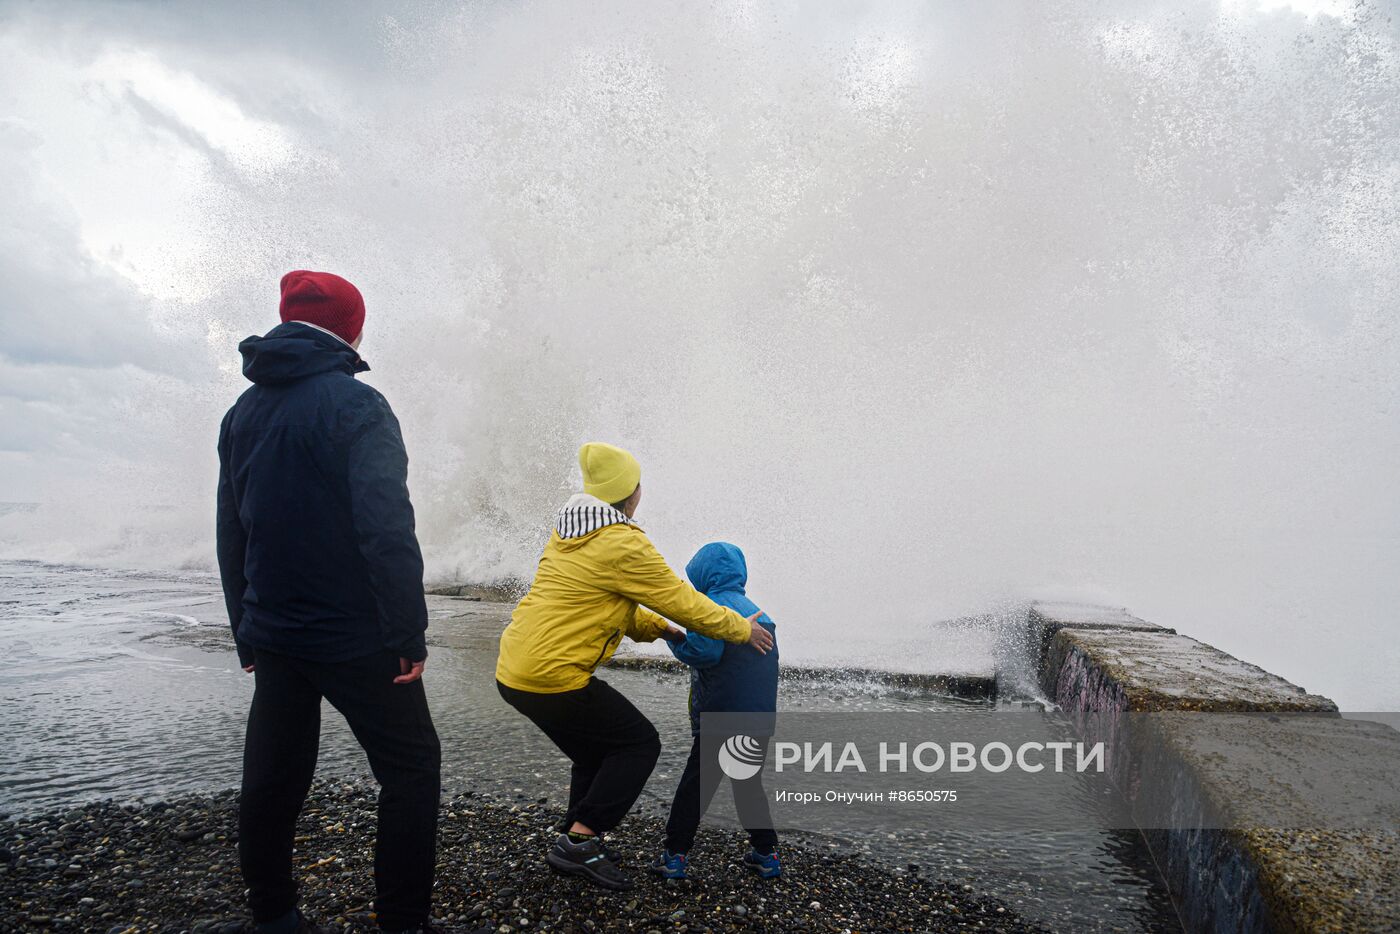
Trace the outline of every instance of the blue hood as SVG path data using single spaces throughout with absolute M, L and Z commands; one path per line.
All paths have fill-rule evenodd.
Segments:
M 356 351 L 338 338 L 301 323 L 291 322 L 279 325 L 263 337 L 249 336 L 238 345 L 244 360 L 241 372 L 252 382 L 262 385 L 284 384 L 322 373 L 339 370 L 351 375 L 370 370 Z
M 750 735 L 772 735 L 772 714 L 776 711 L 779 665 L 776 626 L 766 612 L 757 619 L 775 638 L 773 649 L 762 655 L 746 643 L 729 643 L 693 632 L 688 633 L 684 644 L 667 643 L 673 654 L 693 669 L 690 708 L 693 735 L 700 734 L 700 715 L 705 712 L 744 712 L 769 715 L 749 726 Z M 747 567 L 744 555 L 737 546 L 725 542 L 712 542 L 701 547 L 686 566 L 686 573 L 693 586 L 715 603 L 725 606 L 747 618 L 761 609 L 745 594 Z
M 688 578 L 697 591 L 704 594 L 721 593 L 733 593 L 744 594 L 747 580 L 746 558 L 737 546 L 724 542 L 712 542 L 699 549 L 686 566 L 685 570 Z

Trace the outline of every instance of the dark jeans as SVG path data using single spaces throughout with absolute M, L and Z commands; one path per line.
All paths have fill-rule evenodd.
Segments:
M 291 865 L 295 824 L 313 778 L 318 754 L 321 702 L 323 696 L 343 715 L 366 754 L 380 789 L 375 859 L 376 909 L 380 925 L 390 929 L 406 928 L 428 920 L 435 865 L 435 845 L 440 786 L 440 749 L 421 680 L 404 686 L 391 683 L 400 672 L 398 656 L 387 651 L 344 662 L 317 663 L 259 650 L 255 654 L 256 685 L 247 726 L 239 820 L 239 856 L 254 918 L 260 922 L 273 920 L 296 908 L 297 888 Z
M 709 768 L 701 769 L 702 745 L 700 736 L 696 736 L 674 797 L 666 829 L 666 849 L 672 853 L 688 853 L 693 843 L 702 816 L 708 809 L 723 776 L 717 761 L 712 761 Z M 748 830 L 750 842 L 759 853 L 768 854 L 776 849 L 778 838 L 774 828 L 760 772 L 751 778 L 741 781 L 730 779 L 738 816 L 742 825 Z
M 604 682 L 594 677 L 584 688 L 558 693 L 538 693 L 521 691 L 497 682 L 503 699 L 539 727 L 572 762 L 569 802 L 565 820 L 571 824 L 576 820 L 599 834 L 613 829 L 621 822 L 640 794 L 660 754 L 660 741 L 654 726 L 628 699 Z

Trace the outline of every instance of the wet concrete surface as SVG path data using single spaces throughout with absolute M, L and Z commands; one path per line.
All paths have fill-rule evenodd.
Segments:
M 1042 672 L 1042 685 L 1055 697 L 1076 698 L 1090 709 L 1122 709 L 1139 712 L 1157 710 L 1244 711 L 1336 711 L 1335 703 L 1195 639 L 1168 631 L 1063 628 L 1052 637 Z
M 1189 930 L 1253 932 L 1351 932 L 1400 930 L 1400 855 L 1395 827 L 1400 826 L 1400 734 L 1389 724 L 1341 719 L 1332 701 L 1195 640 L 1108 609 L 1075 626 L 1074 613 L 1057 614 L 1039 676 L 1054 702 L 1077 716 L 1086 738 L 1106 738 L 1119 743 L 1113 777 L 1128 796 L 1137 798 L 1146 835 Z

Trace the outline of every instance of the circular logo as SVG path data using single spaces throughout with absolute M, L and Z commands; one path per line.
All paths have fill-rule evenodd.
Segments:
M 750 779 L 761 770 L 766 752 L 765 745 L 752 737 L 741 734 L 728 738 L 718 750 L 718 760 L 721 770 L 732 779 L 740 781 Z

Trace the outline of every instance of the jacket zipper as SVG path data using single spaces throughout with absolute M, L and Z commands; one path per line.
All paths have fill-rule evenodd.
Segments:
M 605 655 L 611 647 L 615 638 L 620 639 L 621 633 L 616 632 L 609 634 L 601 651 L 590 668 L 590 671 L 596 670 Z

